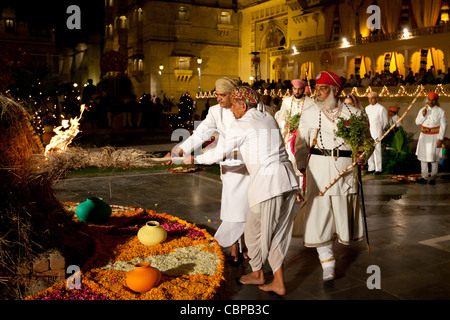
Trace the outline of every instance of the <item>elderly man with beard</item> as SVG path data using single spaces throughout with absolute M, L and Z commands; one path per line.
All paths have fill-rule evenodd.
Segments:
M 294 236 L 303 236 L 305 247 L 316 247 L 323 270 L 323 277 L 325 281 L 335 279 L 335 260 L 333 250 L 333 243 L 336 237 L 340 243 L 346 244 L 363 238 L 363 227 L 362 212 L 359 205 L 358 190 L 358 182 L 354 170 L 347 171 L 323 196 L 319 194 L 339 173 L 353 162 L 350 146 L 335 134 L 339 117 L 347 119 L 353 114 L 359 115 L 361 110 L 341 102 L 338 98 L 345 82 L 338 76 L 331 72 L 322 72 L 317 76 L 315 105 L 305 110 L 300 121 L 295 148 L 295 155 L 298 168 L 306 174 L 306 190 L 298 195 L 299 200 L 306 200 L 295 220 L 294 231 Z M 357 156 L 358 164 L 364 164 L 364 158 Z
M 284 139 L 285 145 L 289 158 L 293 164 L 294 170 L 297 176 L 301 176 L 301 174 L 296 167 L 296 165 L 293 147 L 295 142 L 297 127 L 292 127 L 291 119 L 297 115 L 301 116 L 302 112 L 314 104 L 314 101 L 309 97 L 304 94 L 306 83 L 302 80 L 296 79 L 291 81 L 292 87 L 293 95 L 283 99 L 282 104 L 279 111 L 275 114 L 275 118 L 278 124 Z
M 293 169 L 292 164 L 289 160 L 276 122 L 272 116 L 257 109 L 258 95 L 253 89 L 244 86 L 236 88 L 232 94 L 232 105 L 231 109 L 236 119 L 230 126 L 222 143 L 212 150 L 196 157 L 196 162 L 202 164 L 212 164 L 226 157 L 237 147 L 241 153 L 250 175 L 250 183 L 247 194 L 250 208 L 245 229 L 245 239 L 248 249 L 249 261 L 252 271 L 238 279 L 243 284 L 251 284 L 260 285 L 260 289 L 264 291 L 272 291 L 280 295 L 284 295 L 286 291 L 284 281 L 283 264 L 291 239 L 294 213 L 293 206 L 296 196 L 298 185 Z M 263 264 L 267 259 L 274 274 L 273 282 L 266 284 L 263 269 Z
M 239 251 L 243 252 L 244 258 L 248 258 L 244 246 L 243 239 L 243 235 L 249 207 L 247 196 L 250 181 L 250 177 L 241 155 L 237 150 L 233 155 L 220 162 L 222 185 L 223 183 L 220 216 L 222 223 L 215 234 L 215 238 L 222 247 L 230 247 L 230 254 L 234 262 L 238 262 L 239 255 Z M 196 129 L 190 137 L 177 147 L 172 150 L 172 156 L 177 157 L 180 155 L 184 155 L 183 163 L 188 164 L 193 163 L 193 156 L 190 155 L 192 151 L 201 147 L 203 143 L 211 139 L 214 133 L 219 132 L 218 145 L 226 137 L 226 133 L 231 123 L 235 120 L 231 109 L 231 93 L 238 84 L 239 81 L 226 77 L 217 80 L 215 85 L 218 104 L 210 107 L 207 116 Z

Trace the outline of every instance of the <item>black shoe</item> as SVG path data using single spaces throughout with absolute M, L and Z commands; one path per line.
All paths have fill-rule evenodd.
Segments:
M 423 178 L 421 178 L 418 182 L 421 184 L 427 184 L 427 180 Z
M 374 175 L 380 175 L 383 173 L 380 171 L 376 171 L 375 170 Z
M 370 171 L 367 171 L 366 174 L 371 174 L 375 172 L 374 170 Z
M 434 179 L 433 179 L 429 181 L 430 186 L 431 185 L 435 185 L 436 184 L 436 180 Z

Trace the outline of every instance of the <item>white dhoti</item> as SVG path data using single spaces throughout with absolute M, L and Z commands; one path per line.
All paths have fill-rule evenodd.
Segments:
M 221 165 L 222 193 L 222 199 L 220 217 L 222 222 L 214 236 L 221 247 L 229 247 L 241 238 L 244 232 L 245 224 L 249 210 L 248 199 L 248 189 L 250 181 L 250 177 L 245 165 L 243 164 L 233 166 Z
M 427 179 L 429 171 L 428 163 L 431 163 L 430 179 L 435 179 L 438 172 L 438 164 L 442 157 L 442 148 L 437 148 L 436 146 L 439 138 L 438 134 L 427 134 L 421 133 L 419 136 L 416 152 L 417 157 L 420 162 L 421 160 L 421 174 L 422 178 Z
M 351 242 L 364 239 L 364 230 L 362 212 L 362 208 L 360 207 L 358 194 L 348 194 L 350 195 L 332 196 L 317 196 L 306 202 L 301 208 L 295 219 L 295 237 L 304 237 L 304 243 L 306 247 L 319 247 L 331 244 L 336 237 L 340 243 L 347 245 Z
M 371 156 L 369 157 L 368 162 L 368 171 L 375 171 L 382 172 L 382 147 L 381 143 L 378 143 L 375 147 L 373 152 Z
M 282 265 L 285 257 L 291 240 L 294 212 L 292 209 L 296 198 L 296 191 L 291 191 L 283 194 L 260 203 L 251 207 L 249 213 L 245 230 L 245 240 L 248 250 L 248 254 L 250 258 L 250 264 L 253 271 L 261 270 L 267 259 L 274 274 Z

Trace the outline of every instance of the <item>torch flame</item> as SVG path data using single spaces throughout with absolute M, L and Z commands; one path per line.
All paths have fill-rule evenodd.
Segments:
M 46 147 L 45 152 L 45 156 L 51 153 L 56 152 L 61 152 L 66 150 L 68 146 L 79 132 L 80 132 L 79 127 L 81 118 L 85 109 L 84 103 L 80 108 L 81 111 L 79 117 L 72 118 L 70 121 L 64 120 L 63 121 L 62 125 L 54 129 L 56 135 L 52 137 L 51 141 Z M 61 130 L 64 128 L 66 130 Z

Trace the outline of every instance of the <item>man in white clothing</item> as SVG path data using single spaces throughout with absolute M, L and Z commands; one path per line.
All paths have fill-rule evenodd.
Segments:
M 370 92 L 368 95 L 368 99 L 370 104 L 365 108 L 366 114 L 368 115 L 370 126 L 370 132 L 372 137 L 375 141 L 383 135 L 385 129 L 388 125 L 388 116 L 386 108 L 378 103 L 378 94 L 375 92 Z M 374 151 L 372 155 L 368 160 L 368 173 L 374 173 L 374 175 L 378 175 L 382 173 L 382 150 L 381 143 L 378 143 L 375 147 Z
M 438 164 L 442 155 L 442 142 L 444 139 L 447 126 L 447 120 L 445 111 L 439 107 L 438 102 L 439 95 L 436 93 L 428 93 L 428 104 L 420 110 L 416 118 L 416 124 L 421 126 L 421 132 L 419 136 L 416 152 L 417 157 L 421 164 L 421 173 L 422 177 L 418 183 L 426 184 L 428 179 L 429 171 L 428 165 L 431 164 L 430 180 L 429 184 L 434 186 L 438 169 Z
M 244 258 L 248 257 L 244 249 L 243 236 L 246 221 L 249 209 L 247 194 L 250 181 L 250 176 L 239 152 L 235 152 L 232 157 L 227 158 L 220 162 L 221 169 L 222 189 L 222 193 L 220 217 L 222 221 L 220 226 L 215 234 L 215 238 L 222 247 L 230 247 L 230 254 L 235 263 L 238 261 L 239 251 L 243 251 Z M 227 129 L 235 119 L 230 109 L 231 107 L 231 92 L 238 85 L 238 81 L 230 78 L 225 77 L 217 80 L 215 84 L 218 104 L 209 108 L 207 116 L 196 129 L 192 135 L 176 148 L 172 149 L 172 156 L 177 157 L 184 154 L 184 159 L 183 163 L 188 164 L 193 163 L 193 156 L 190 155 L 192 151 L 202 146 L 203 143 L 209 140 L 214 133 L 219 132 L 218 146 L 225 137 Z
M 359 203 L 358 183 L 355 171 L 351 170 L 343 174 L 341 178 L 322 195 L 318 195 L 339 173 L 353 162 L 350 146 L 341 138 L 336 136 L 338 118 L 349 119 L 352 114 L 360 115 L 361 110 L 341 102 L 338 98 L 340 93 L 344 86 L 344 80 L 332 72 L 321 72 L 316 80 L 316 104 L 305 110 L 300 121 L 295 148 L 297 165 L 300 170 L 306 170 L 306 190 L 298 195 L 300 199 L 305 201 L 303 205 L 295 219 L 294 236 L 303 237 L 305 247 L 316 247 L 323 271 L 323 280 L 327 281 L 335 278 L 335 260 L 333 250 L 333 243 L 336 237 L 339 242 L 345 245 L 363 238 L 363 226 L 362 213 Z M 364 164 L 364 158 L 357 157 L 358 164 Z
M 285 145 L 289 158 L 293 164 L 294 170 L 297 176 L 301 176 L 301 174 L 296 167 L 296 165 L 293 147 L 294 147 L 295 141 L 299 118 L 304 110 L 308 108 L 314 104 L 314 102 L 309 96 L 303 95 L 307 84 L 302 80 L 296 79 L 291 81 L 293 95 L 290 96 L 283 99 L 282 104 L 279 111 L 275 114 L 275 118 L 278 124 L 284 139 Z M 292 122 L 297 122 L 297 125 L 292 124 Z M 296 120 L 298 121 L 291 121 Z
M 274 118 L 270 115 L 257 109 L 258 95 L 251 87 L 237 87 L 232 94 L 232 105 L 231 109 L 236 119 L 230 126 L 222 143 L 212 150 L 196 157 L 196 162 L 202 164 L 211 164 L 221 160 L 231 153 L 237 147 L 241 153 L 250 175 L 250 183 L 247 194 L 250 208 L 245 229 L 245 240 L 248 250 L 252 272 L 242 276 L 239 281 L 243 284 L 257 284 L 262 291 L 272 291 L 280 295 L 284 295 L 286 291 L 284 281 L 283 264 L 291 239 L 294 214 L 293 206 L 298 188 L 297 180 L 291 163 L 288 158 L 278 126 Z M 263 269 L 263 264 L 267 258 L 274 275 L 273 283 L 266 284 Z

